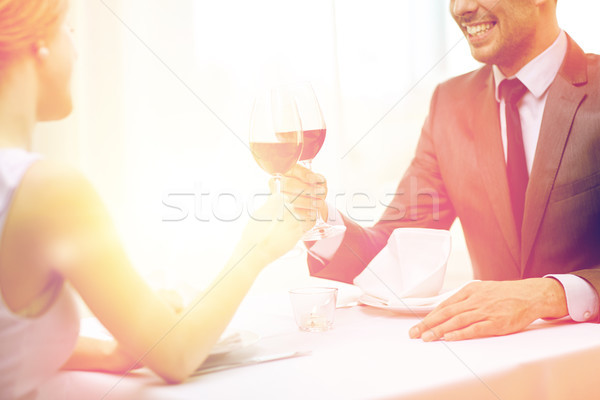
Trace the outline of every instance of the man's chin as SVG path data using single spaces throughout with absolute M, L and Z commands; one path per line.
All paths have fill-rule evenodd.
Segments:
M 470 50 L 473 58 L 477 61 L 486 64 L 495 64 L 496 58 L 496 52 L 489 48 L 489 46 L 481 47 L 470 46 Z

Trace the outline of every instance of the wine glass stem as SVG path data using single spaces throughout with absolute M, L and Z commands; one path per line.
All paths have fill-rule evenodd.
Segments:
M 273 175 L 274 183 L 275 187 L 274 188 L 274 193 L 277 194 L 281 194 L 281 183 L 282 175 L 277 173 Z
M 312 172 L 312 159 L 307 159 L 309 160 L 304 160 L 300 161 L 302 165 L 308 169 Z M 317 208 L 316 211 L 316 225 L 318 225 L 322 223 L 324 223 L 324 221 L 321 215 L 319 208 Z

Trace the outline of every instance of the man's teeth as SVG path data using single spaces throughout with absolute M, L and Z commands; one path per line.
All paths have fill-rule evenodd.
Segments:
M 482 24 L 467 26 L 466 25 L 466 29 L 469 35 L 474 35 L 472 36 L 481 35 L 485 33 L 495 25 L 492 23 L 482 23 Z

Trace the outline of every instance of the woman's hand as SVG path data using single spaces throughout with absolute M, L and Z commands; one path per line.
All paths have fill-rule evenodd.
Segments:
M 113 340 L 103 340 L 81 336 L 78 340 L 75 350 L 67 362 L 63 365 L 61 369 L 66 370 L 73 370 L 96 371 L 115 373 L 124 373 L 142 367 L 141 363 L 129 355 L 119 343 Z
M 113 373 L 125 373 L 143 367 L 143 365 L 127 353 L 123 346 L 121 346 L 117 341 L 111 341 L 106 344 L 109 352 L 106 359 L 105 371 Z
M 300 239 L 304 231 L 308 230 L 314 222 L 300 219 L 295 216 L 290 210 L 290 205 L 285 203 L 283 194 L 272 194 L 262 206 L 257 210 L 251 213 L 250 220 L 245 228 L 240 241 L 234 253 L 241 257 L 251 251 L 260 253 L 263 263 L 262 267 L 280 257 L 291 249 Z
M 158 289 L 156 292 L 159 297 L 172 308 L 175 313 L 178 314 L 184 309 L 184 304 L 183 300 L 181 296 L 177 291 L 169 289 Z

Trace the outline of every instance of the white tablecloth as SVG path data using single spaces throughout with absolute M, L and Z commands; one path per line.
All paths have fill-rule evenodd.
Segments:
M 600 398 L 600 389 L 596 389 L 600 367 L 600 324 L 576 324 L 569 321 L 538 321 L 525 331 L 514 335 L 452 343 L 440 342 L 426 343 L 408 338 L 408 329 L 418 321 L 417 317 L 396 314 L 363 306 L 337 309 L 334 329 L 323 333 L 306 333 L 298 330 L 294 322 L 287 293 L 247 298 L 233 320 L 232 327 L 253 331 L 261 335 L 261 340 L 252 346 L 227 354 L 225 358 L 232 360 L 287 351 L 312 350 L 312 355 L 223 371 L 191 378 L 186 383 L 172 386 L 166 385 L 148 370 L 142 370 L 125 377 L 91 372 L 61 372 L 41 389 L 39 399 L 339 399 L 585 399 Z

